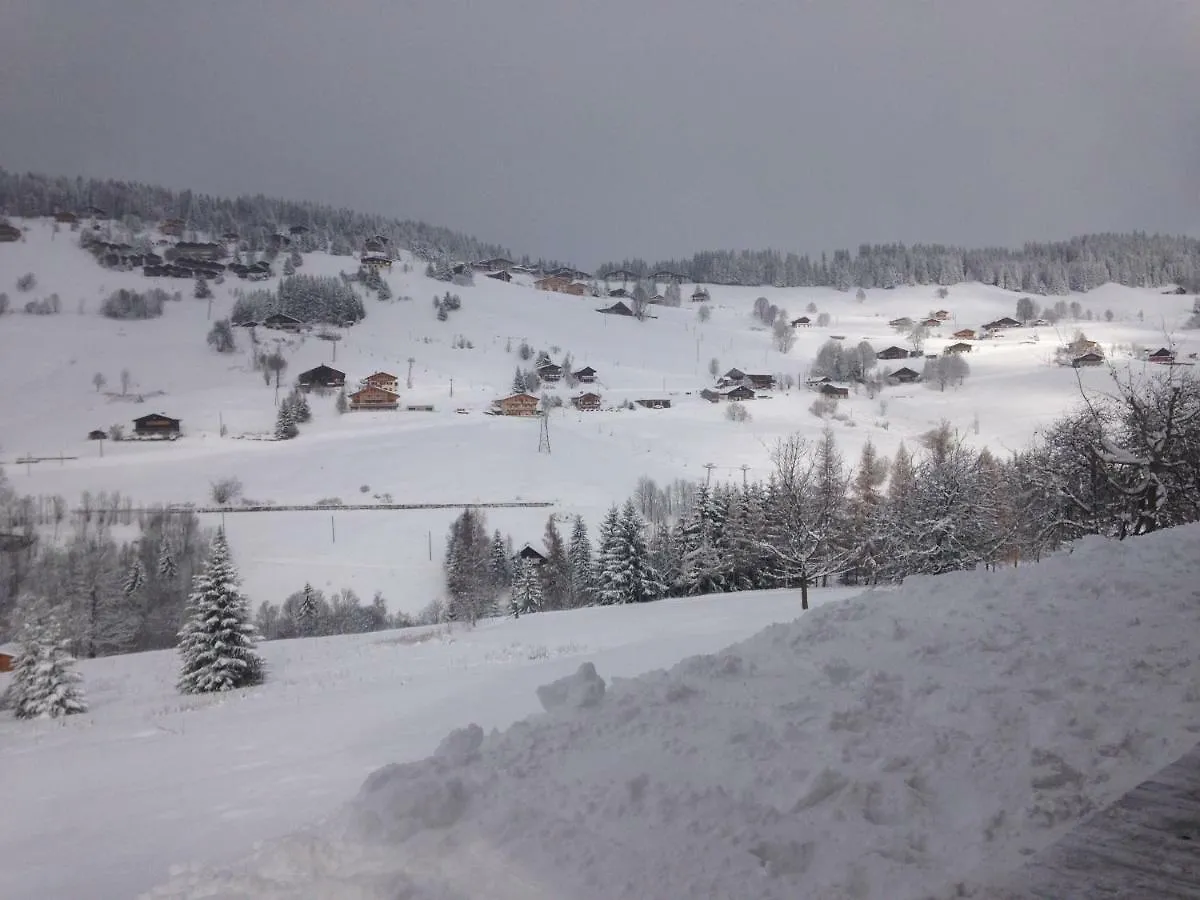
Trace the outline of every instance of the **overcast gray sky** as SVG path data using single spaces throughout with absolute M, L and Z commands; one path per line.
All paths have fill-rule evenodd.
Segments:
M 816 250 L 889 240 L 1005 244 L 1104 230 L 1200 231 L 1200 3 L 1195 0 L 348 0 L 198 0 L 0 0 L 0 165 L 12 169 L 128 178 L 222 194 L 253 192 L 311 199 L 446 225 L 527 252 L 590 264 L 627 255 L 659 257 L 721 247 Z

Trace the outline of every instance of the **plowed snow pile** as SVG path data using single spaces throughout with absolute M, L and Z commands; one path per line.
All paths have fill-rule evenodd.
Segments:
M 474 725 L 450 735 L 430 760 L 381 769 L 337 816 L 307 832 L 264 847 L 235 869 L 213 872 L 181 867 L 153 897 L 493 898 L 575 900 L 711 898 L 945 898 L 1021 861 L 1194 745 L 1200 731 L 1200 563 L 1200 528 L 1189 527 L 1120 543 L 1089 539 L 1067 554 L 1021 569 L 911 580 L 896 592 L 876 592 L 814 610 L 793 624 L 775 626 L 719 655 L 691 658 L 670 671 L 603 685 L 603 674 L 587 671 L 539 692 L 547 713 L 488 736 Z

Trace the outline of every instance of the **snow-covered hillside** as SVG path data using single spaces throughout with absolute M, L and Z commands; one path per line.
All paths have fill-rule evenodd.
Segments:
M 797 431 L 815 434 L 826 424 L 808 411 L 815 395 L 801 388 L 749 403 L 751 422 L 730 422 L 723 407 L 699 399 L 712 357 L 725 369 L 803 376 L 821 344 L 835 334 L 881 347 L 904 342 L 886 323 L 945 306 L 953 316 L 927 343 L 929 352 L 950 344 L 953 331 L 1013 313 L 1018 295 L 973 284 L 956 285 L 943 301 L 928 286 L 868 292 L 865 302 L 829 289 L 712 287 L 712 319 L 701 324 L 694 308 L 651 308 L 657 318 L 643 322 L 594 312 L 611 301 L 535 291 L 528 283 L 505 284 L 479 275 L 473 286 L 455 288 L 463 307 L 438 322 L 430 300 L 449 286 L 396 264 L 387 278 L 397 301 L 367 300 L 369 316 L 335 344 L 308 335 L 289 338 L 261 330 L 264 341 L 279 341 L 288 360 L 287 380 L 320 362 L 332 362 L 354 381 L 381 369 L 400 375 L 404 405 L 434 404 L 434 412 L 335 413 L 332 398 L 314 400 L 314 419 L 294 442 L 245 441 L 238 436 L 272 431 L 276 394 L 251 367 L 249 337 L 239 332 L 239 352 L 221 356 L 207 347 L 208 303 L 191 298 L 191 282 L 104 270 L 77 245 L 77 235 L 43 220 L 15 220 L 26 232 L 21 242 L 0 245 L 0 286 L 14 306 L 57 292 L 64 312 L 54 317 L 11 313 L 0 318 L 0 357 L 12 366 L 9 387 L 0 397 L 0 457 L 21 493 L 58 493 L 73 501 L 83 491 L 118 490 L 142 503 L 206 501 L 211 480 L 237 474 L 250 498 L 286 504 L 336 497 L 349 504 L 388 494 L 397 502 L 548 501 L 557 512 L 583 514 L 593 526 L 607 506 L 628 496 L 639 477 L 704 479 L 710 463 L 715 479 L 767 476 L 769 446 L 777 437 Z M 1050 364 L 1054 347 L 1078 326 L 1107 350 L 1136 343 L 1157 348 L 1187 315 L 1190 298 L 1110 285 L 1076 298 L 1098 321 L 1014 331 L 1002 340 L 978 343 L 969 358 L 972 374 L 963 386 L 938 393 L 920 385 L 890 388 L 875 400 L 857 392 L 841 404 L 838 438 L 849 460 L 869 436 L 885 454 L 946 418 L 973 440 L 1002 450 L 1022 447 L 1038 427 L 1078 399 L 1075 372 Z M 443 538 L 454 511 L 409 512 L 322 513 L 228 515 L 227 527 L 253 601 L 278 601 L 306 581 L 323 588 L 353 587 L 363 597 L 382 589 L 393 609 L 420 610 L 439 590 Z M 550 417 L 551 454 L 539 454 L 537 422 L 481 415 L 493 400 L 509 392 L 521 341 L 597 369 L 605 411 L 581 413 L 567 407 Z M 185 297 L 154 321 L 112 321 L 96 314 L 101 299 L 118 287 L 181 289 Z M 155 411 L 182 419 L 185 437 L 173 443 L 114 443 L 85 441 L 88 432 Z M 812 304 L 831 317 L 830 327 L 800 329 L 793 350 L 783 355 L 750 313 L 758 295 L 798 317 Z M 548 511 L 490 511 L 489 524 L 536 544 Z M 355 259 L 307 253 L 302 272 L 328 275 L 355 268 Z M 611 410 L 625 400 L 664 396 L 673 402 L 670 410 Z M 228 315 L 237 278 L 216 287 L 211 318 Z M 13 459 L 29 455 L 79 458 L 14 467 Z M 1081 373 L 1086 385 L 1103 387 L 1108 373 L 1096 368 Z M 14 282 L 27 271 L 38 277 L 31 292 L 17 292 Z M 130 391 L 121 397 L 120 371 L 130 372 Z M 103 392 L 92 385 L 98 371 L 108 379 Z M 455 349 L 456 337 L 473 343 L 473 349 Z M 403 385 L 412 358 L 412 390 Z
M 801 611 L 797 594 L 778 592 L 709 597 L 486 621 L 473 630 L 412 629 L 367 635 L 273 642 L 262 645 L 269 673 L 266 685 L 234 694 L 182 697 L 175 689 L 179 658 L 172 650 L 80 661 L 90 712 L 64 719 L 23 721 L 0 715 L 0 769 L 6 815 L 0 816 L 0 895 L 6 900 L 61 898 L 125 900 L 167 878 L 169 865 L 180 860 L 232 861 L 258 840 L 280 836 L 334 811 L 368 773 L 390 762 L 416 760 L 432 752 L 444 734 L 468 721 L 498 729 L 539 710 L 535 687 L 573 672 L 586 659 L 609 675 L 632 676 L 677 662 L 690 654 L 712 652 L 771 623 L 790 620 Z M 817 604 L 849 595 L 840 589 L 814 593 Z M 0 694 L 11 676 L 0 674 Z
M 657 900 L 691 897 L 765 900 L 816 897 L 886 900 L 987 896 L 978 889 L 1190 749 L 1200 731 L 1200 669 L 1193 642 L 1200 625 L 1199 527 L 1191 525 L 1120 543 L 1089 537 L 1070 552 L 1021 569 L 912 579 L 899 590 L 832 603 L 734 646 L 631 681 L 611 680 L 602 698 L 594 675 L 582 674 L 557 686 L 558 705 L 499 734 L 485 735 L 494 718 L 451 732 L 429 760 L 374 771 L 342 812 L 227 869 L 182 868 L 151 896 L 162 898 L 327 898 Z M 600 679 L 622 674 L 596 658 Z

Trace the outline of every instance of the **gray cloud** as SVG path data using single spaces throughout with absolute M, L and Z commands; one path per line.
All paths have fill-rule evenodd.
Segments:
M 1200 231 L 1200 103 L 1200 15 L 1188 0 L 664 0 L 433 0 L 328 2 L 284 0 L 231 4 L 113 0 L 0 0 L 0 166 L 129 178 L 217 193 L 256 192 L 312 199 L 448 225 L 526 251 L 588 264 L 629 254 L 656 257 L 715 247 L 775 247 L 813 251 L 887 240 L 1004 244 L 1103 230 Z

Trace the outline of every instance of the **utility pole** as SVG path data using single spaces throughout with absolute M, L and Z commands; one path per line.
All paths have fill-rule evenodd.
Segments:
M 748 475 L 747 475 L 749 468 L 748 464 L 744 464 L 740 467 L 743 474 L 743 484 L 744 490 L 748 488 Z

